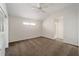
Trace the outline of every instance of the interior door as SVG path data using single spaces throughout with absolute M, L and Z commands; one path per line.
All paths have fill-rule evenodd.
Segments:
M 4 20 L 5 18 L 3 14 L 1 8 L 0 11 L 0 55 L 4 55 L 5 54 L 4 51 L 5 53 L 4 41 L 5 34 L 4 29 Z

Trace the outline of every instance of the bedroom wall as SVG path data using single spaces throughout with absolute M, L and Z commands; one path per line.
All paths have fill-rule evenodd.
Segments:
M 77 12 L 76 6 L 77 5 L 73 4 L 67 7 L 57 11 L 53 13 L 52 13 L 50 17 L 47 18 L 49 19 L 46 19 L 43 23 L 43 28 L 44 32 L 43 30 L 43 36 L 53 39 L 54 39 L 56 33 L 55 30 L 55 26 L 53 22 L 53 21 L 55 18 L 56 17 L 61 17 L 62 16 L 63 17 L 63 21 L 64 25 L 63 26 L 64 31 L 63 34 L 64 32 L 63 36 L 64 34 L 64 39 L 62 41 L 66 43 L 75 44 L 73 45 L 78 45 L 78 37 L 77 32 L 78 34 L 77 30 L 78 26 L 77 28 L 77 14 L 76 10 Z
M 74 4 L 72 6 L 68 7 L 68 10 L 65 9 L 64 12 L 64 17 L 65 15 L 64 20 L 64 38 L 65 40 L 63 41 L 71 44 L 78 45 L 78 26 L 77 19 L 78 21 L 77 16 L 77 7 L 76 6 L 78 5 Z
M 27 18 L 28 19 L 19 17 L 9 16 L 9 41 L 12 42 L 22 40 L 28 39 L 32 38 L 39 37 L 41 33 L 39 32 L 41 32 L 41 28 L 40 21 L 38 20 L 29 19 Z M 34 26 L 28 25 L 24 25 L 23 22 L 31 22 L 37 24 Z
M 43 21 L 42 26 L 42 36 L 47 37 L 53 39 L 55 34 L 55 27 L 54 20 L 52 16 L 50 16 L 45 20 Z

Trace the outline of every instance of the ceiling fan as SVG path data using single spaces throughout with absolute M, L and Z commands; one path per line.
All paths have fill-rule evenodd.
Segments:
M 41 12 L 46 13 L 43 9 L 44 7 L 43 8 L 41 3 L 35 3 L 37 4 L 33 7 L 40 10 Z

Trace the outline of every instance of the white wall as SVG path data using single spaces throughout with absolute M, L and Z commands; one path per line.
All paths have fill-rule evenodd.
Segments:
M 53 17 L 49 16 L 46 20 L 43 21 L 42 32 L 42 36 L 50 38 L 54 39 L 52 38 L 54 38 L 55 30 L 55 26 L 54 22 Z
M 43 31 L 44 29 L 43 34 L 43 36 L 53 39 L 55 35 L 55 28 L 54 30 L 55 26 L 53 22 L 53 19 L 54 21 L 55 17 L 59 17 L 63 16 L 64 26 L 63 24 L 64 30 L 64 38 L 63 42 L 70 43 L 71 44 L 78 45 L 78 41 L 77 43 L 78 39 L 77 32 L 77 14 L 76 9 L 77 11 L 75 4 L 70 6 L 69 6 L 65 8 L 55 12 L 56 13 L 52 13 L 52 14 L 49 18 L 44 21 L 43 26 Z
M 77 30 L 78 26 L 77 28 L 77 12 L 76 5 L 73 5 L 64 10 L 64 17 L 65 15 L 64 20 L 64 38 L 65 40 L 63 41 L 71 44 L 78 45 L 78 36 L 77 32 L 78 34 Z
M 25 18 L 17 17 L 10 16 L 9 19 L 9 38 L 10 42 L 22 40 L 33 38 L 41 36 L 40 35 L 41 30 L 39 29 L 41 29 L 40 25 L 41 27 L 40 22 L 39 20 L 34 20 L 26 18 L 28 19 Z M 35 26 L 27 25 L 29 26 L 21 24 L 24 22 L 29 22 L 36 23 L 36 25 Z

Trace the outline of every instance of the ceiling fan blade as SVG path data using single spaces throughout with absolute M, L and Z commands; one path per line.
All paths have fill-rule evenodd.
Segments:
M 41 8 L 41 4 L 39 3 L 37 3 L 37 8 Z
M 42 7 L 41 3 L 36 3 L 36 8 L 34 5 L 33 8 L 36 9 L 37 9 L 46 14 L 46 13 L 42 8 Z
M 46 13 L 44 10 L 40 9 L 40 11 L 43 11 L 41 12 Z

